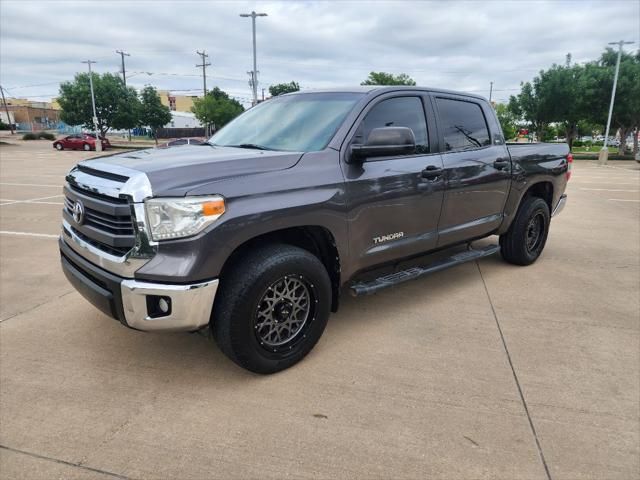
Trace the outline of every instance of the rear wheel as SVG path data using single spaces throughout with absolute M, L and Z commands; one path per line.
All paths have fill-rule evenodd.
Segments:
M 212 330 L 217 344 L 226 355 L 237 364 L 251 371 L 264 374 L 273 373 L 290 367 L 306 356 L 316 344 L 325 329 L 331 307 L 331 286 L 329 277 L 323 264 L 308 251 L 288 245 L 271 245 L 251 252 L 231 268 L 223 279 L 215 301 L 212 319 Z
M 543 251 L 547 239 L 550 222 L 549 207 L 543 199 L 536 197 L 526 197 L 522 202 L 514 220 L 506 234 L 500 236 L 501 254 L 506 261 L 517 265 L 529 265 L 536 261 Z
M 93 149 L 91 147 L 90 144 L 86 143 L 84 144 L 83 145 L 83 150 L 85 151 L 89 151 Z

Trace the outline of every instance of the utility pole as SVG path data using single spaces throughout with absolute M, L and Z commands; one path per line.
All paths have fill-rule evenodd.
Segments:
M 257 77 L 258 73 L 257 69 L 256 48 L 256 17 L 264 17 L 268 15 L 265 13 L 257 13 L 253 11 L 249 14 L 240 14 L 241 17 L 252 17 L 252 26 L 253 48 L 253 72 L 252 79 L 253 101 L 252 105 L 255 106 L 257 103 L 257 96 L 258 82 Z
M 116 50 L 116 54 L 120 54 L 121 58 L 122 71 L 121 71 L 123 79 L 124 86 L 126 87 L 126 77 L 125 62 L 124 57 L 126 56 L 130 56 L 130 54 L 120 50 Z
M 599 154 L 599 165 L 605 165 L 608 160 L 608 140 L 611 120 L 616 90 L 623 45 L 633 44 L 635 42 L 621 40 L 618 42 L 609 42 L 608 45 L 618 45 L 618 52 L 615 70 L 614 79 L 610 104 L 607 123 L 603 147 Z M 621 146 L 623 143 L 626 139 L 621 139 Z
M 130 54 L 120 50 L 116 50 L 116 53 L 121 55 L 122 73 L 123 83 L 126 90 L 126 77 L 125 62 L 124 57 L 126 56 L 130 56 Z M 131 140 L 131 129 L 128 129 L 128 137 L 129 143 Z
M 0 91 L 5 111 L 7 116 L 7 120 L 9 124 L 11 133 L 12 136 L 14 133 L 14 125 L 9 114 L 9 113 L 4 93 L 4 89 L 0 86 Z
M 93 86 L 92 75 L 91 64 L 98 63 L 94 61 L 88 60 L 80 63 L 86 63 L 88 66 L 90 85 L 91 96 L 93 112 L 93 120 L 96 139 L 95 146 L 96 144 L 96 152 L 102 152 L 102 145 L 99 133 L 98 124 L 98 119 L 96 110 L 94 90 Z
M 209 56 L 204 50 L 202 52 L 198 51 L 196 51 L 197 54 L 201 56 L 202 62 L 201 64 L 195 66 L 198 67 L 202 67 L 203 81 L 203 89 L 204 95 L 205 97 L 207 93 L 206 80 L 206 67 L 211 65 L 211 63 L 207 63 L 206 60 Z
M 265 90 L 266 89 L 262 88 L 262 101 L 266 100 L 265 99 Z
M 492 94 L 493 86 L 494 82 L 492 80 L 490 83 L 490 87 L 489 102 L 491 105 L 492 98 Z

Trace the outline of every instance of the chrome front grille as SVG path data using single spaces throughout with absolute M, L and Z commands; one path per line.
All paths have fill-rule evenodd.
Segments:
M 74 233 L 88 243 L 111 255 L 123 256 L 135 246 L 135 230 L 130 205 L 126 199 L 107 196 L 96 192 L 71 185 L 67 185 L 64 190 L 65 197 L 63 213 L 63 217 L 68 223 Z M 80 222 L 73 218 L 74 208 L 79 201 L 84 208 L 84 216 Z
M 151 239 L 145 219 L 144 200 L 153 196 L 151 185 L 145 173 L 110 162 L 105 162 L 98 159 L 80 163 L 67 174 L 67 183 L 64 188 L 65 204 L 62 213 L 62 239 L 66 245 L 88 261 L 105 270 L 124 278 L 133 278 L 136 271 L 148 262 L 157 253 L 157 243 Z M 84 209 L 79 208 L 74 220 L 74 208 L 79 201 Z

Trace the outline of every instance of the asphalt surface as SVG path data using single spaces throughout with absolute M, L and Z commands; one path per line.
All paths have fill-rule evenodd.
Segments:
M 296 367 L 272 376 L 257 376 L 240 369 L 222 355 L 211 341 L 198 334 L 153 334 L 130 331 L 97 311 L 74 291 L 61 273 L 57 248 L 64 173 L 87 153 L 54 151 L 48 142 L 20 143 L 16 146 L 0 145 L 0 478 L 73 478 L 262 478 L 625 479 L 640 478 L 640 165 L 634 162 L 612 162 L 605 168 L 588 161 L 575 163 L 567 208 L 554 220 L 545 252 L 537 264 L 524 268 L 507 265 L 497 255 L 363 298 L 345 297 L 340 312 L 332 316 L 323 338 L 311 354 Z

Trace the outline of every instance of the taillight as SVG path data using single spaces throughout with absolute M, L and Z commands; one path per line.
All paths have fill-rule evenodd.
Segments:
M 566 177 L 567 181 L 570 179 L 572 171 L 573 157 L 572 153 L 569 153 L 566 157 L 567 162 L 568 166 L 567 168 Z

